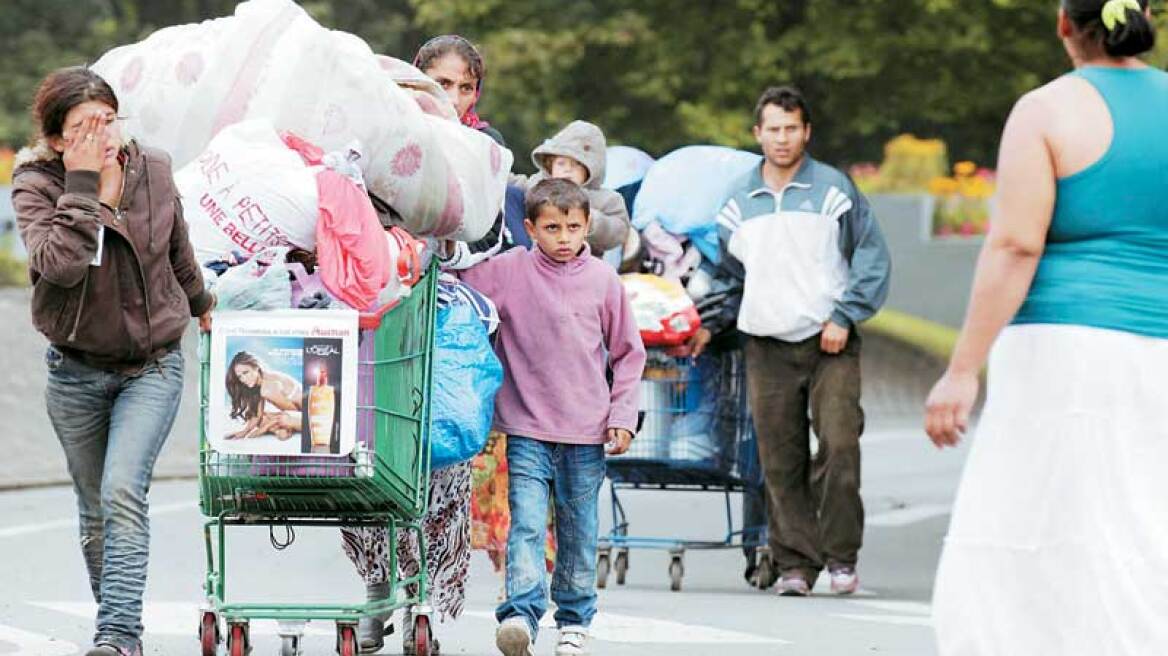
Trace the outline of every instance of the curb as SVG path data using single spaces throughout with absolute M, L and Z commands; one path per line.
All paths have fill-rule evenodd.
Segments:
M 939 359 L 943 362 L 948 362 L 957 342 L 959 331 L 948 326 L 896 310 L 884 309 L 862 325 L 868 330 L 896 340 L 920 350 Z

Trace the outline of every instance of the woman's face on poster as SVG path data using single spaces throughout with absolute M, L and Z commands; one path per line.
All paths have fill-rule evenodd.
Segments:
M 245 364 L 237 364 L 234 368 L 234 373 L 239 382 L 249 388 L 253 388 L 259 385 L 261 379 L 261 375 L 259 369 L 253 365 Z

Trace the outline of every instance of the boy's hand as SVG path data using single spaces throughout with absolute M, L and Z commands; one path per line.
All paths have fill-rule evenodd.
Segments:
M 609 428 L 607 434 L 608 438 L 606 452 L 609 455 L 621 455 L 628 451 L 633 438 L 632 434 L 629 430 L 617 428 Z

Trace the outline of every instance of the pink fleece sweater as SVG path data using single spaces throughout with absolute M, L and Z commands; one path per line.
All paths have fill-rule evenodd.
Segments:
M 497 305 L 501 321 L 495 348 L 506 372 L 496 399 L 494 427 L 497 431 L 557 443 L 598 444 L 605 442 L 608 427 L 635 431 L 639 404 L 639 386 L 646 355 L 631 309 L 616 271 L 587 251 L 567 263 L 558 263 L 534 246 L 530 251 L 518 247 L 462 272 L 462 280 L 491 298 Z M 606 365 L 611 364 L 614 380 L 610 389 L 606 379 Z

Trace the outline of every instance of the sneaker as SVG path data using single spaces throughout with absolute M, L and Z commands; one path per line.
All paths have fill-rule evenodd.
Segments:
M 805 597 L 810 594 L 810 587 L 806 579 L 802 573 L 793 571 L 783 573 L 776 586 L 779 596 L 792 596 Z
M 526 620 L 518 616 L 507 617 L 501 624 L 496 631 L 496 646 L 504 656 L 534 656 L 532 632 Z
M 559 639 L 555 653 L 556 656 L 584 656 L 588 653 L 586 648 L 586 644 L 588 636 L 588 630 L 585 626 L 561 626 Z
M 98 642 L 87 652 L 85 656 L 141 656 L 142 653 L 139 645 L 131 650 L 125 648 L 108 642 Z
M 840 566 L 829 569 L 831 584 L 831 592 L 838 595 L 849 595 L 854 593 L 858 589 L 859 583 L 859 579 L 854 567 L 850 566 Z

